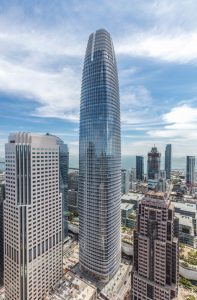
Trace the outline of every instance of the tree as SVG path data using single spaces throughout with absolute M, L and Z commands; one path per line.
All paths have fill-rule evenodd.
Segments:
M 194 295 L 191 295 L 187 297 L 187 300 L 196 300 L 196 299 Z

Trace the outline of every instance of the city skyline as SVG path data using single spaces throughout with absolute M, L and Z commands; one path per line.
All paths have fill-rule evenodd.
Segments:
M 193 1 L 188 2 L 180 1 L 171 2 L 167 0 L 161 4 L 157 1 L 147 2 L 124 1 L 121 5 L 117 2 L 102 2 L 100 6 L 89 1 L 80 4 L 73 1 L 54 1 L 50 3 L 42 2 L 42 4 L 29 1 L 19 6 L 18 1 L 13 0 L 11 5 L 2 0 L 0 5 L 2 18 L 0 24 L 1 33 L 0 64 L 1 69 L 0 84 L 1 120 L 0 133 L 0 156 L 4 156 L 4 146 L 9 132 L 18 131 L 26 131 L 42 133 L 49 132 L 58 136 L 67 143 L 72 154 L 78 156 L 78 133 L 80 86 L 83 54 L 85 50 L 85 43 L 90 31 L 104 27 L 112 34 L 117 54 L 118 68 L 120 76 L 120 94 L 122 118 L 122 149 L 123 155 L 146 155 L 147 151 L 144 146 L 149 148 L 155 143 L 160 151 L 164 152 L 165 145 L 169 143 L 173 144 L 173 158 L 189 155 L 195 155 L 197 105 L 195 84 L 197 55 L 195 50 L 196 22 L 194 16 L 197 4 Z

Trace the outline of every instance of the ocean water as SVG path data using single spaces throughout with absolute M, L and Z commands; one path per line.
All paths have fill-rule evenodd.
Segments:
M 122 168 L 130 170 L 131 168 L 135 168 L 136 161 L 136 157 L 134 156 L 122 156 Z M 177 158 L 175 156 L 172 160 L 172 169 L 176 169 L 185 170 L 186 168 L 186 157 L 181 157 Z M 70 156 L 69 163 L 69 167 L 78 168 L 78 156 Z M 165 158 L 161 159 L 161 169 L 164 169 L 164 159 Z M 146 161 L 146 156 L 144 160 L 145 162 L 144 169 L 146 173 L 147 164 Z
M 135 168 L 135 163 L 136 157 L 134 156 L 122 156 L 122 168 L 126 169 L 131 170 L 131 168 Z M 186 168 L 186 157 L 181 157 L 177 158 L 175 156 L 172 160 L 172 169 L 176 169 L 185 170 Z M 78 156 L 70 155 L 69 162 L 69 167 L 72 168 L 78 168 L 79 165 L 78 160 Z M 5 169 L 5 164 L 4 162 L 0 162 L 0 171 L 4 171 Z M 164 169 L 164 159 L 161 159 L 161 169 Z M 144 169 L 146 173 L 146 157 L 145 159 L 145 162 Z

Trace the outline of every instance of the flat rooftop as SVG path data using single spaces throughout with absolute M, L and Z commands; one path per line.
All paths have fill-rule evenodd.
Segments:
M 197 206 L 197 204 L 193 203 L 183 202 L 173 202 L 172 200 L 172 202 L 176 208 L 179 208 L 180 210 L 192 212 L 196 212 Z
M 176 213 L 175 211 L 175 216 L 178 217 L 179 221 L 179 224 L 182 225 L 187 226 L 193 228 L 193 221 L 192 217 L 188 216 L 185 216 L 179 213 Z
M 133 200 L 136 201 L 140 201 L 144 196 L 143 194 L 139 193 L 130 192 L 127 194 L 125 194 L 121 196 L 121 200 L 123 201 L 124 200 L 129 201 Z
M 134 204 L 126 203 L 121 203 L 121 210 L 133 210 L 134 208 Z
M 46 299 L 47 300 L 60 300 L 64 299 L 73 300 L 85 300 L 96 299 L 97 289 L 92 285 L 80 278 L 75 274 L 71 271 L 67 271 L 62 280 L 56 285 L 54 289 Z

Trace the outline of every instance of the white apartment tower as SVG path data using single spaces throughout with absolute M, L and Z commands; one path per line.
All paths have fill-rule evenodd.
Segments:
M 55 285 L 62 275 L 62 196 L 59 191 L 59 147 L 56 142 L 56 138 L 52 136 L 39 135 L 28 133 L 16 133 L 9 136 L 9 140 L 5 147 L 6 171 L 6 197 L 4 207 L 4 234 L 5 244 L 4 248 L 5 260 L 5 273 L 4 277 L 5 283 L 6 300 L 30 300 L 43 299 L 50 289 Z

